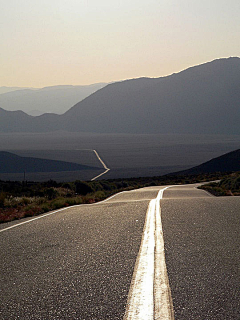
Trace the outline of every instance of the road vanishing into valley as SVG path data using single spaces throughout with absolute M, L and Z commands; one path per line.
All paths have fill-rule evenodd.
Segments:
M 109 170 L 110 172 L 110 167 L 109 169 L 100 157 L 97 151 L 96 150 L 92 150 L 95 154 L 97 158 L 103 167 L 105 171 L 102 173 L 98 175 L 91 179 L 91 181 L 93 181 L 97 179 L 108 172 Z
M 189 320 L 233 320 L 240 319 L 239 264 L 240 237 L 239 232 L 240 197 L 214 197 L 204 191 L 197 189 L 195 185 L 151 187 L 120 193 L 100 203 L 70 207 L 33 218 L 29 218 L 0 225 L 1 251 L 0 256 L 1 282 L 0 320 L 55 320 L 59 319 L 104 320 L 131 320 L 170 320 L 174 319 Z

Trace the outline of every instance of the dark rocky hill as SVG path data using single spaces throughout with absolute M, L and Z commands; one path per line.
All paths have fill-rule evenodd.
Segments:
M 202 164 L 184 171 L 178 172 L 176 173 L 179 174 L 185 174 L 189 175 L 194 174 L 211 173 L 216 172 L 235 172 L 240 171 L 240 149 L 228 153 L 221 156 L 210 160 Z

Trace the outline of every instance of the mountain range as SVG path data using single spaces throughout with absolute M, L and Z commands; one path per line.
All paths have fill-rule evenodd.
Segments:
M 31 157 L 24 157 L 8 152 L 0 151 L 0 174 L 14 174 L 11 179 L 14 180 L 20 179 L 18 174 L 23 174 L 25 171 L 28 175 L 31 173 L 38 173 L 38 176 L 33 176 L 33 180 L 40 177 L 44 179 L 45 175 L 42 176 L 39 174 L 50 173 L 68 172 L 66 176 L 61 175 L 60 178 L 70 181 L 72 179 L 76 179 L 76 172 L 82 172 L 91 171 L 92 177 L 97 170 L 102 171 L 102 168 L 90 166 L 88 166 L 70 162 L 53 160 Z M 168 174 L 169 175 L 191 175 L 221 172 L 236 172 L 240 171 L 240 149 L 238 149 L 233 151 L 212 159 L 199 165 L 189 169 Z M 72 171 L 74 175 L 70 175 Z M 8 175 L 6 179 L 10 179 Z M 60 179 L 56 175 L 55 178 Z
M 0 94 L 2 94 L 10 92 L 19 90 L 30 89 L 34 90 L 34 88 L 24 87 L 11 87 L 3 86 L 1 87 L 0 88 Z
M 71 107 L 88 96 L 107 85 L 106 83 L 91 84 L 93 85 L 77 86 L 66 85 L 46 87 L 38 89 L 34 88 L 14 88 L 0 87 L 0 107 L 6 110 L 11 111 L 15 111 L 20 110 L 30 115 L 37 116 L 46 113 L 52 113 L 61 114 L 67 111 Z
M 147 133 L 151 134 L 158 133 L 219 134 L 240 134 L 240 58 L 219 59 L 197 66 L 169 76 L 157 78 L 142 78 L 122 81 L 110 84 L 92 94 L 82 101 L 78 103 L 61 115 L 50 113 L 35 117 L 28 115 L 22 111 L 6 111 L 0 107 L 0 132 L 49 132 L 61 130 L 75 132 L 118 133 Z

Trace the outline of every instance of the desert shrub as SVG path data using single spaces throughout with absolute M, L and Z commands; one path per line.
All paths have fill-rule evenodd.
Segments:
M 63 183 L 65 184 L 61 184 L 63 185 L 57 189 L 59 194 L 59 196 L 70 197 L 74 196 L 75 194 L 75 186 L 74 186 L 69 183 Z
M 96 202 L 94 196 L 92 194 L 88 194 L 82 197 L 82 203 L 85 204 L 89 204 L 94 203 Z
M 116 190 L 117 188 L 116 184 L 112 182 L 106 181 L 102 181 L 100 182 L 103 189 L 103 190 L 108 191 Z
M 50 203 L 51 209 L 52 210 L 56 210 L 67 206 L 68 204 L 66 203 L 66 199 L 62 198 L 59 198 L 54 200 Z
M 57 190 L 56 189 L 51 187 L 52 188 L 46 188 L 44 191 L 44 195 L 50 200 L 54 199 L 59 195 Z
M 63 183 L 61 186 L 62 188 L 67 189 L 69 193 L 71 193 L 75 192 L 75 183 L 74 182 L 71 182 L 67 183 Z
M 157 182 L 153 181 L 148 183 L 145 185 L 150 187 L 151 186 L 156 186 L 159 184 Z
M 38 205 L 44 204 L 46 202 L 46 198 L 42 197 L 34 197 L 33 199 L 32 197 L 32 202 Z
M 105 199 L 106 197 L 106 193 L 102 191 L 98 191 L 94 193 L 94 197 L 95 201 L 99 201 Z
M 47 212 L 51 211 L 51 206 L 47 203 L 45 203 L 41 205 L 41 208 L 44 213 Z
M 30 198 L 24 197 L 21 199 L 21 203 L 24 205 L 27 205 L 31 203 L 32 202 L 34 201 Z
M 129 183 L 125 181 L 120 181 L 116 183 L 115 182 L 116 188 L 122 189 L 120 188 L 125 188 L 129 187 Z
M 75 180 L 75 190 L 77 194 L 86 195 L 89 193 L 92 193 L 94 191 L 88 183 L 86 182 L 81 181 L 77 180 L 76 182 Z
M 43 211 L 41 207 L 39 206 L 33 205 L 29 205 L 25 207 L 24 210 L 24 214 L 25 212 L 24 216 L 26 217 L 29 216 L 29 217 L 37 215 L 43 213 Z
M 54 187 L 58 187 L 58 183 L 55 181 L 51 179 L 43 183 L 44 186 L 48 188 Z
M 236 178 L 233 184 L 233 190 L 240 191 L 240 176 Z
M 70 206 L 81 204 L 82 204 L 82 198 L 78 197 L 73 197 L 75 198 L 67 198 L 65 199 L 66 203 Z
M 78 204 L 75 198 L 66 198 L 65 201 L 66 206 L 73 206 Z
M 224 196 L 239 195 L 240 193 L 240 174 L 238 173 L 234 173 L 230 175 L 227 175 L 229 176 L 223 178 L 220 182 L 214 183 L 210 183 L 202 186 L 201 188 L 206 190 L 217 196 Z
M 0 207 L 4 207 L 5 203 L 6 195 L 6 193 L 2 192 L 0 194 Z
M 100 182 L 96 181 L 93 181 L 89 183 L 91 187 L 94 191 L 99 191 L 103 190 L 103 188 Z
M 19 205 L 21 205 L 21 199 L 23 198 L 19 197 L 13 197 L 11 196 L 7 198 L 6 197 L 5 204 L 7 207 L 18 208 Z
M 226 179 L 221 180 L 221 183 L 220 181 L 219 186 L 223 187 L 223 188 L 231 190 L 236 191 L 240 189 L 240 176 L 237 176 L 237 177 L 234 175 Z

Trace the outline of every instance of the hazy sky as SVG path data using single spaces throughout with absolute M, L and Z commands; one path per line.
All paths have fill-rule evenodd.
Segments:
M 89 84 L 99 82 L 106 82 L 144 76 L 151 77 L 157 77 L 167 75 L 184 69 L 190 66 L 213 60 L 221 57 L 240 56 L 240 0 L 102 0 L 0 0 L 0 29 L 1 39 L 0 62 L 0 86 L 25 86 L 40 87 L 61 84 Z

